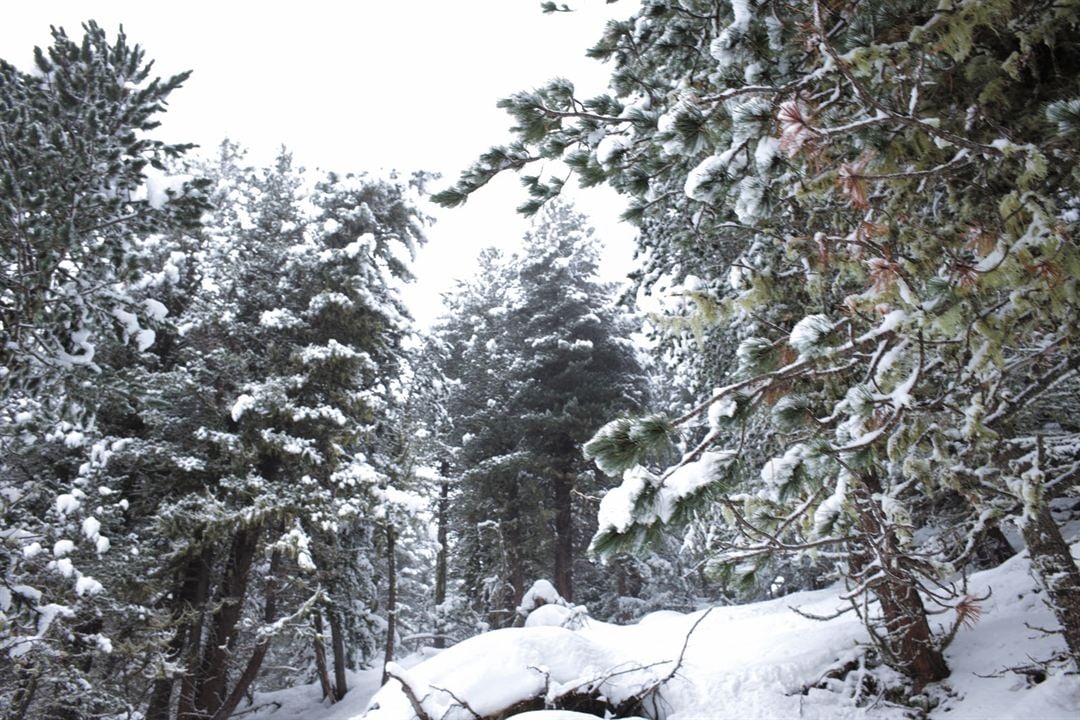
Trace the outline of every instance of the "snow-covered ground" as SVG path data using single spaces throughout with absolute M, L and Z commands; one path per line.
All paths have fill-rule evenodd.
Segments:
M 852 674 L 844 681 L 823 679 L 824 673 L 839 661 L 857 657 L 866 632 L 851 613 L 829 621 L 809 620 L 790 610 L 791 605 L 813 614 L 829 614 L 842 606 L 836 589 L 827 589 L 741 606 L 718 607 L 689 614 L 659 611 L 625 627 L 575 617 L 569 608 L 541 605 L 525 628 L 500 630 L 474 637 L 436 655 L 407 660 L 393 671 L 408 682 L 432 720 L 477 717 L 462 706 L 465 702 L 478 716 L 497 712 L 539 693 L 554 697 L 573 688 L 599 684 L 602 694 L 616 702 L 670 675 L 680 654 L 683 658 L 674 676 L 662 686 L 657 704 L 668 720 L 739 718 L 899 718 L 912 716 L 912 709 L 896 706 L 874 690 L 857 695 Z M 928 716 L 945 720 L 1008 718 L 1027 720 L 1080 717 L 1080 676 L 1058 665 L 1044 678 L 1013 669 L 1032 665 L 1064 649 L 1063 640 L 1034 629 L 1056 626 L 1029 571 L 1028 560 L 1020 554 L 999 567 L 970 577 L 969 592 L 980 597 L 992 589 L 976 627 L 962 630 L 947 651 L 952 677 L 927 693 L 937 703 Z M 353 674 L 351 691 L 343 701 L 330 707 L 320 703 L 317 684 L 257 695 L 254 710 L 243 715 L 250 720 L 410 720 L 416 715 L 398 680 L 377 691 L 381 670 Z M 578 715 L 567 713 L 529 713 L 523 720 L 570 720 Z M 952 621 L 952 612 L 933 618 L 938 626 Z M 557 626 L 564 620 L 581 627 L 570 629 Z

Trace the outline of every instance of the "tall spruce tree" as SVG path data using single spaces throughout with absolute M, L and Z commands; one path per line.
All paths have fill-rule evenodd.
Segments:
M 590 55 L 613 63 L 610 94 L 582 100 L 565 79 L 502 101 L 515 120 L 516 142 L 490 151 L 437 200 L 456 205 L 498 173 L 542 159 L 565 159 L 585 185 L 607 183 L 627 197 L 646 261 L 640 280 L 647 286 L 706 255 L 716 258 L 704 283 L 737 345 L 718 390 L 669 425 L 683 429 L 708 416 L 707 431 L 675 466 L 653 472 L 640 465 L 657 423 L 612 426 L 591 444 L 591 453 L 608 472 L 626 474 L 594 545 L 601 550 L 708 503 L 722 510 L 734 532 L 720 559 L 742 564 L 774 552 L 842 553 L 854 595 L 866 593 L 878 602 L 865 618 L 883 658 L 921 685 L 947 676 L 941 639 L 931 633 L 922 599 L 950 608 L 958 597 L 940 586 L 989 524 L 1008 519 L 1019 523 L 1074 658 L 1080 659 L 1080 577 L 1046 505 L 1054 496 L 1068 491 L 1076 471 L 1076 427 L 1045 422 L 1045 401 L 1077 371 L 1077 200 L 1076 145 L 1080 9 L 1056 3 L 883 1 L 770 3 L 645 0 L 632 19 L 611 23 Z M 966 536 L 948 544 L 923 544 L 912 529 L 925 502 L 950 494 L 968 503 Z M 767 462 L 741 462 L 739 428 L 751 417 L 768 418 L 776 428 L 756 450 Z M 562 182 L 532 179 L 528 212 L 559 191 Z
M 439 335 L 452 348 L 445 372 L 453 383 L 449 408 L 457 440 L 458 555 L 464 559 L 466 580 L 496 626 L 511 623 L 523 592 L 535 578 L 551 577 L 563 598 L 575 598 L 575 574 L 590 571 L 584 550 L 595 523 L 588 499 L 600 492 L 601 480 L 581 456 L 580 447 L 606 416 L 639 409 L 644 398 L 644 378 L 623 317 L 612 305 L 611 289 L 596 281 L 597 250 L 582 216 L 558 203 L 549 208 L 526 239 L 527 253 L 507 260 L 490 251 L 481 257 L 483 279 L 461 287 L 450 303 L 451 312 Z

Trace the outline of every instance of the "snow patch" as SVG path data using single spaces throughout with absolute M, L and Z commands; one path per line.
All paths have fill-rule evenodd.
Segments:
M 249 410 L 255 406 L 256 402 L 254 397 L 248 394 L 241 394 L 234 403 L 230 412 L 231 417 L 234 422 L 238 422 L 243 415 Z

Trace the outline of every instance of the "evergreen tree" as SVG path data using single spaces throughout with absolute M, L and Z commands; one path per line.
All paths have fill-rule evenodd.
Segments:
M 593 571 L 584 556 L 585 540 L 594 527 L 588 498 L 597 496 L 601 483 L 595 471 L 584 462 L 579 448 L 608 414 L 640 408 L 644 391 L 643 373 L 627 335 L 627 322 L 611 305 L 611 290 L 596 280 L 597 254 L 583 218 L 566 206 L 553 205 L 526 239 L 528 250 L 521 258 L 504 259 L 492 251 L 481 256 L 483 281 L 463 286 L 450 301 L 451 312 L 439 334 L 452 350 L 444 373 L 453 383 L 449 407 L 458 444 L 454 460 L 461 475 L 456 487 L 459 519 L 457 555 L 464 559 L 466 583 L 496 626 L 512 623 L 525 588 L 536 578 L 551 576 L 563 598 L 575 597 L 575 573 Z
M 510 417 L 511 379 L 506 372 L 517 346 L 506 334 L 515 291 L 507 259 L 492 248 L 480 254 L 478 274 L 472 281 L 460 283 L 456 291 L 447 297 L 448 315 L 435 334 L 448 350 L 443 371 L 449 382 L 448 413 L 453 423 L 446 443 L 452 451 L 450 474 L 456 479 L 452 487 L 451 510 L 455 532 L 453 556 L 467 595 L 488 626 L 501 627 L 512 623 L 518 599 L 530 577 L 545 574 L 546 566 L 536 562 L 526 539 L 547 537 L 539 514 L 531 510 L 543 504 L 537 488 L 518 479 L 527 455 L 517 450 L 519 436 L 506 418 Z
M 105 633 L 109 618 L 131 609 L 102 591 L 116 589 L 117 574 L 105 567 L 111 546 L 118 540 L 111 523 L 126 514 L 127 505 L 100 471 L 119 446 L 102 436 L 102 402 L 119 401 L 136 390 L 122 369 L 129 359 L 150 349 L 165 308 L 160 300 L 134 290 L 149 279 L 150 235 L 196 225 L 205 205 L 203 180 L 167 176 L 165 163 L 182 155 L 191 146 L 161 143 L 149 136 L 170 94 L 186 80 L 186 73 L 167 79 L 153 78 L 143 50 L 120 33 L 113 42 L 91 21 L 79 43 L 55 27 L 51 47 L 35 50 L 35 70 L 27 73 L 0 59 L 0 377 L 0 568 L 0 650 L 10 671 L 0 674 L 0 702 L 16 716 L 76 717 L 83 712 L 124 711 L 132 707 L 122 695 L 130 666 Z M 90 683 L 103 675 L 104 665 L 123 668 L 112 683 Z
M 1075 471 L 1076 428 L 1038 423 L 1050 393 L 1077 371 L 1077 287 L 1075 123 L 1078 9 L 1053 3 L 819 2 L 776 3 L 646 0 L 632 19 L 611 24 L 591 55 L 612 62 L 611 94 L 580 100 L 565 79 L 502 101 L 515 120 L 516 143 L 487 152 L 439 201 L 458 204 L 495 174 L 540 159 L 563 158 L 585 185 L 605 182 L 628 197 L 646 262 L 640 281 L 646 286 L 715 257 L 704 284 L 734 340 L 728 374 L 714 393 L 669 424 L 683 429 L 708 416 L 707 430 L 675 466 L 653 473 L 641 465 L 656 423 L 612 425 L 592 442 L 591 453 L 609 473 L 626 472 L 621 490 L 609 495 L 598 550 L 660 524 L 683 520 L 704 502 L 721 510 L 733 532 L 720 559 L 744 566 L 775 552 L 842 553 L 854 596 L 866 592 L 878 602 L 865 620 L 885 660 L 923 684 L 946 676 L 941 639 L 931 634 L 920 590 L 931 603 L 952 607 L 958 597 L 941 584 L 993 522 L 1012 518 L 1020 525 L 1075 659 L 1080 657 L 1080 577 L 1046 505 L 1067 488 Z M 924 545 L 912 530 L 920 508 L 951 493 L 968 501 L 967 535 L 946 546 Z M 766 418 L 776 428 L 753 451 L 766 462 L 742 462 L 741 427 Z M 532 179 L 526 212 L 557 193 L 562 182 Z
M 421 236 L 419 218 L 399 184 L 331 174 L 310 192 L 284 155 L 239 195 L 251 200 L 233 209 L 235 221 L 222 227 L 221 255 L 211 258 L 204 303 L 186 336 L 210 342 L 207 385 L 217 379 L 220 425 L 198 430 L 209 446 L 205 452 L 229 457 L 229 471 L 204 499 L 184 498 L 163 513 L 183 531 L 174 538 L 183 548 L 173 554 L 179 564 L 209 552 L 225 561 L 208 601 L 223 608 L 209 617 L 206 644 L 191 638 L 192 660 L 180 696 L 178 714 L 228 716 L 256 676 L 273 636 L 268 628 L 258 633 L 247 663 L 231 688 L 228 678 L 237 671 L 235 649 L 241 633 L 240 611 L 261 551 L 270 558 L 264 584 L 265 616 L 258 621 L 278 630 L 286 626 L 270 609 L 279 599 L 290 602 L 289 621 L 329 628 L 335 698 L 346 694 L 345 670 L 374 655 L 375 581 L 371 564 L 376 541 L 370 521 L 386 476 L 379 458 L 379 419 L 394 405 L 390 383 L 400 370 L 399 347 L 406 317 L 394 284 L 407 278 L 406 262 Z M 275 586 L 287 567 L 309 577 L 306 595 L 282 597 Z
M 411 248 L 422 240 L 420 215 L 412 208 L 410 188 L 394 181 L 331 175 L 315 184 L 283 153 L 271 169 L 248 168 L 236 147 L 225 143 L 218 161 L 192 167 L 213 180 L 213 207 L 202 232 L 159 235 L 138 245 L 151 272 L 126 290 L 135 301 L 155 299 L 157 341 L 150 352 L 101 348 L 120 379 L 95 388 L 98 443 L 83 470 L 82 493 L 64 500 L 64 532 L 85 535 L 91 548 L 76 548 L 87 572 L 68 579 L 101 606 L 75 637 L 87 662 L 74 665 L 87 691 L 60 697 L 42 692 L 29 713 L 48 712 L 46 701 L 67 706 L 72 716 L 145 710 L 146 718 L 226 718 L 254 685 L 297 680 L 264 672 L 265 659 L 272 654 L 318 674 L 319 650 L 334 674 L 332 696 L 346 694 L 346 669 L 373 660 L 379 642 L 377 542 L 372 525 L 387 488 L 380 425 L 396 405 L 392 382 L 401 369 L 401 343 L 407 319 L 395 289 L 406 278 Z M 70 506 L 97 504 L 80 528 Z M 40 669 L 51 682 L 66 681 L 63 671 Z M 104 594 L 89 573 L 110 583 Z M 105 654 L 110 641 L 124 653 Z

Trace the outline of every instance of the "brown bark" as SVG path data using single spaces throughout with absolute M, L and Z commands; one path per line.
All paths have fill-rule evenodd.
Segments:
M 227 720 L 235 710 L 257 676 L 263 661 L 273 639 L 272 635 L 264 635 L 258 640 L 245 668 L 236 682 L 232 691 L 217 709 L 211 720 Z M 276 615 L 277 593 L 277 574 L 279 570 L 281 553 L 276 550 L 272 553 L 265 589 L 264 624 L 269 625 L 274 622 Z
M 434 644 L 435 648 L 441 649 L 446 647 L 446 630 L 442 607 L 446 600 L 448 561 L 449 484 L 444 481 L 440 485 L 440 493 L 437 514 L 438 527 L 437 531 L 438 549 L 436 560 L 436 575 L 434 595 L 434 600 L 436 607 L 436 622 Z M 444 461 L 441 467 L 440 474 L 445 478 L 449 472 L 449 464 Z
M 874 498 L 881 488 L 876 476 L 870 473 L 862 477 L 856 488 L 856 505 L 862 540 L 852 547 L 851 570 L 856 581 L 865 584 L 879 601 L 885 626 L 884 647 L 889 662 L 913 679 L 917 690 L 928 684 L 948 677 L 949 670 L 942 654 L 934 640 L 914 575 L 903 564 L 895 533 L 887 526 L 879 501 Z
M 507 604 L 502 617 L 497 619 L 493 627 L 507 627 L 513 625 L 517 617 L 517 608 L 521 603 L 525 590 L 526 578 L 521 550 L 523 546 L 517 514 L 515 510 L 514 517 L 510 524 L 509 539 L 507 551 L 509 567 L 509 575 L 511 590 L 507 595 Z
M 197 644 L 199 639 L 194 629 L 201 626 L 197 618 L 205 601 L 209 586 L 210 558 L 209 551 L 190 556 L 178 575 L 174 597 L 172 618 L 176 628 L 166 650 L 166 658 L 172 662 L 180 659 L 189 643 Z M 147 720 L 169 720 L 171 698 L 176 679 L 171 676 L 155 679 L 145 716 Z
M 317 673 L 320 683 L 323 699 L 335 700 L 334 689 L 330 679 L 327 664 L 325 646 L 323 635 L 323 624 L 321 612 L 316 611 L 313 616 L 313 623 L 315 631 L 314 644 L 314 649 Z
M 198 664 L 202 647 L 202 638 L 205 621 L 205 610 L 210 590 L 210 577 L 214 559 L 211 549 L 205 549 L 200 556 L 202 562 L 198 567 L 198 574 L 197 590 L 192 605 L 193 615 L 186 630 L 187 646 L 183 656 L 186 671 L 181 680 L 176 717 L 180 720 L 184 720 L 195 715 L 194 706 L 198 683 Z
M 520 511 L 516 479 L 510 481 L 508 488 L 508 500 L 503 519 L 499 527 L 500 537 L 503 547 L 506 577 L 509 582 L 509 591 L 504 593 L 504 607 L 500 610 L 496 605 L 489 614 L 489 622 L 492 628 L 510 627 L 517 618 L 517 608 L 520 604 L 525 591 L 525 579 L 524 560 L 521 552 L 525 545 L 520 519 Z
M 240 529 L 234 537 L 220 590 L 218 605 L 213 615 L 198 678 L 194 707 L 194 717 L 203 718 L 214 715 L 225 701 L 229 666 L 238 638 L 237 626 L 241 618 L 252 562 L 255 556 L 260 530 L 256 529 Z
M 555 509 L 555 538 L 554 583 L 556 591 L 567 601 L 573 601 L 573 531 L 572 498 L 573 476 L 569 474 L 556 473 L 553 482 Z
M 1048 596 L 1048 602 L 1062 628 L 1062 633 L 1076 669 L 1080 670 L 1080 572 L 1067 544 L 1046 503 L 1040 503 L 1038 511 L 1021 523 L 1022 534 L 1029 551 L 1032 566 Z
M 386 528 L 387 556 L 388 583 L 387 606 L 387 624 L 385 644 L 384 667 L 382 678 L 382 685 L 390 679 L 386 667 L 394 660 L 395 644 L 397 607 L 396 570 L 396 538 L 393 526 L 388 517 Z
M 331 641 L 333 654 L 334 674 L 334 701 L 340 701 L 348 691 L 346 672 L 347 664 L 344 636 L 344 631 L 339 613 L 336 608 L 331 608 L 328 614 L 331 633 Z

